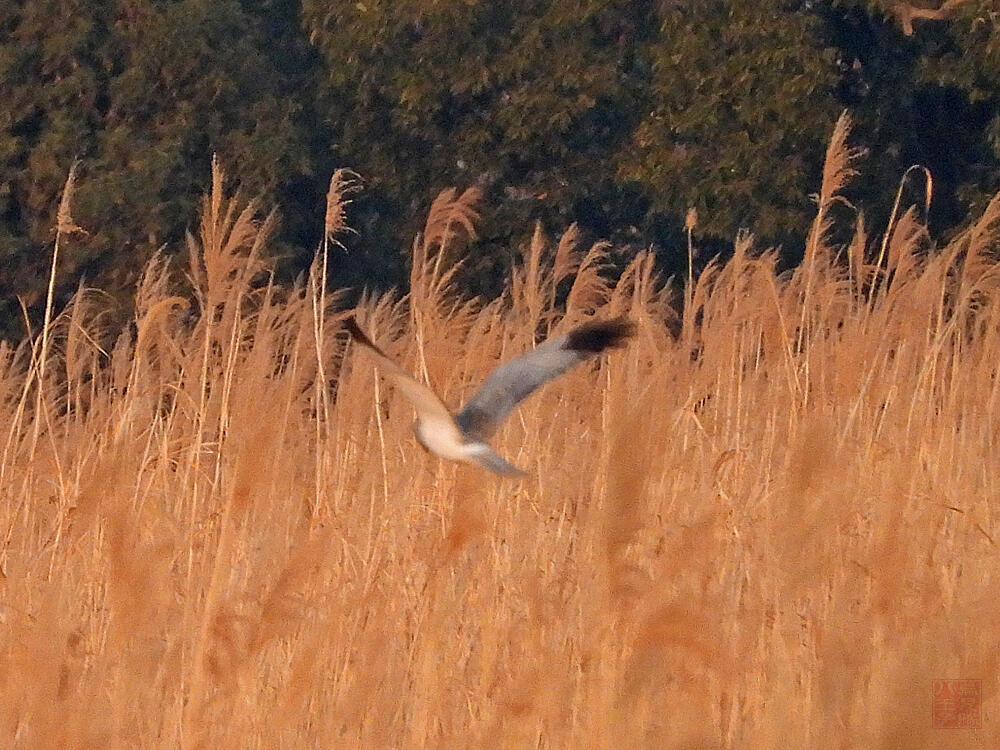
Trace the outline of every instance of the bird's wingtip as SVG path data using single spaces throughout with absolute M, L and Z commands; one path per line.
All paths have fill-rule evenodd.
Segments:
M 374 343 L 360 327 L 357 322 L 355 315 L 352 314 L 344 320 L 344 326 L 351 336 L 360 343 L 382 354 L 381 350 Z
M 598 353 L 608 348 L 615 348 L 623 346 L 627 340 L 635 335 L 636 329 L 635 323 L 623 315 L 610 320 L 587 323 L 580 326 L 569 333 L 565 346 L 566 349 L 583 352 Z
M 363 337 L 364 335 L 357 322 L 355 315 L 352 314 L 344 320 L 344 326 L 353 337 Z

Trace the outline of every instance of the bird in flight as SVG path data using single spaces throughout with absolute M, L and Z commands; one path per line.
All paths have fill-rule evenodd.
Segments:
M 503 420 L 518 404 L 542 385 L 606 349 L 620 347 L 634 334 L 634 325 L 623 318 L 583 324 L 563 335 L 548 339 L 533 350 L 497 367 L 455 416 L 433 390 L 416 379 L 390 359 L 361 329 L 352 315 L 344 324 L 352 337 L 372 355 L 385 376 L 390 378 L 416 409 L 417 419 L 413 428 L 417 439 L 427 450 L 445 459 L 475 464 L 503 476 L 525 476 L 525 472 L 506 461 L 486 442 Z

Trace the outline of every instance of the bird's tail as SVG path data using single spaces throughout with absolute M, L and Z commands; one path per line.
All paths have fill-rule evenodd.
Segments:
M 511 464 L 498 454 L 487 443 L 479 442 L 474 444 L 469 454 L 470 460 L 482 467 L 499 475 L 511 477 L 521 477 L 528 476 L 526 472 Z

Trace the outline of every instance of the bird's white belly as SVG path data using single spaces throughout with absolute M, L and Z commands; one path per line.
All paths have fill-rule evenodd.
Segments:
M 420 419 L 414 424 L 414 433 L 421 444 L 428 450 L 445 459 L 456 461 L 468 461 L 471 455 L 470 446 L 458 427 L 452 421 Z

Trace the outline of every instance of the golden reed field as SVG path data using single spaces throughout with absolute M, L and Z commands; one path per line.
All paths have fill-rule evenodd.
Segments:
M 670 288 L 646 252 L 635 254 L 618 282 L 606 280 L 607 245 L 583 246 L 574 227 L 552 241 L 536 231 L 500 300 L 464 300 L 452 283 L 477 219 L 476 192 L 443 192 L 413 246 L 410 294 L 366 299 L 352 312 L 322 282 L 336 259 L 352 180 L 338 173 L 331 186 L 325 240 L 309 277 L 292 290 L 270 284 L 263 258 L 273 220 L 225 190 L 218 168 L 183 273 L 154 258 L 138 288 L 135 325 L 109 337 L 101 295 L 84 289 L 24 345 L 0 347 L 0 746 L 7 748 L 678 748 L 999 748 L 1000 587 L 1000 197 L 961 235 L 942 248 L 928 237 L 918 209 L 897 206 L 888 229 L 872 233 L 839 194 L 853 173 L 846 117 L 834 131 L 804 262 L 792 272 L 776 273 L 776 255 L 738 237 L 732 257 Z M 412 438 L 413 409 L 346 335 L 340 322 L 351 312 L 386 351 L 458 407 L 497 363 L 583 321 L 626 315 L 638 326 L 633 341 L 547 385 L 505 423 L 494 444 L 531 477 L 515 481 L 430 456 Z M 70 179 L 60 215 L 55 253 L 73 242 Z M 856 223 L 852 243 L 830 247 L 833 219 Z

